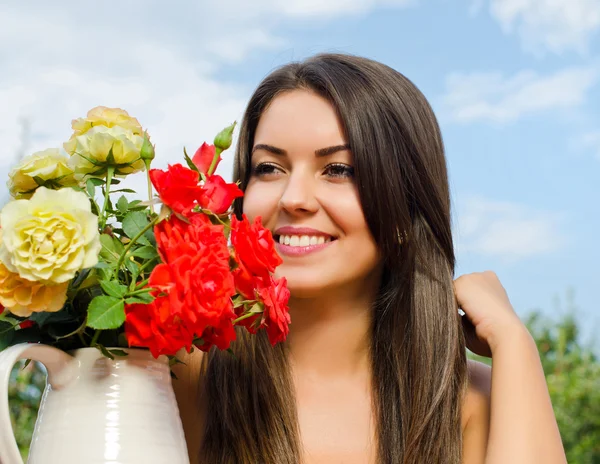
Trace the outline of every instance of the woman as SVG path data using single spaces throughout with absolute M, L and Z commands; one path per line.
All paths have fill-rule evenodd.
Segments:
M 566 462 L 535 345 L 516 315 L 500 282 L 491 271 L 453 279 L 455 260 L 451 231 L 448 181 L 441 135 L 431 108 L 416 87 L 399 73 L 377 62 L 351 56 L 326 54 L 282 67 L 265 78 L 251 98 L 240 131 L 236 157 L 236 175 L 246 193 L 242 204 L 236 204 L 236 213 L 261 218 L 274 235 L 283 262 L 276 274 L 287 278 L 290 291 L 291 330 L 287 342 L 272 348 L 263 334 L 253 338 L 241 331 L 231 354 L 215 351 L 204 357 L 198 352 L 188 356 L 174 383 L 193 463 L 468 463 L 561 463 Z M 493 356 L 494 369 L 466 361 L 464 340 L 473 351 Z

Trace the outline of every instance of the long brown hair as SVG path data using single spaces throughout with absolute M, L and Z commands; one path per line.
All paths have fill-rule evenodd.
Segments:
M 260 116 L 278 94 L 298 89 L 309 90 L 327 99 L 337 112 L 353 155 L 357 186 L 366 220 L 384 258 L 384 270 L 378 298 L 373 302 L 371 349 L 373 402 L 377 423 L 378 462 L 388 464 L 461 463 L 461 405 L 467 382 L 465 344 L 453 289 L 455 259 L 451 231 L 450 198 L 443 144 L 436 118 L 422 93 L 404 76 L 383 64 L 364 58 L 338 54 L 321 54 L 299 63 L 291 63 L 276 70 L 263 80 L 250 100 L 241 126 L 236 154 L 235 175 L 244 189 L 248 182 L 251 149 Z M 294 388 L 288 364 L 285 344 L 272 348 L 264 336 L 250 337 L 240 331 L 233 355 L 213 350 L 207 358 L 207 369 L 204 375 L 207 412 L 200 462 L 226 464 L 253 463 L 296 464 L 302 461 L 302 447 L 298 427 Z M 242 211 L 239 201 L 235 206 L 237 215 Z

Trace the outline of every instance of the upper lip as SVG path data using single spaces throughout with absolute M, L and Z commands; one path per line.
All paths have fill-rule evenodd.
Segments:
M 309 236 L 316 236 L 333 237 L 332 235 L 312 228 L 306 227 L 300 227 L 287 226 L 276 229 L 273 234 L 278 236 L 285 235 L 293 235 L 300 236 L 304 235 Z

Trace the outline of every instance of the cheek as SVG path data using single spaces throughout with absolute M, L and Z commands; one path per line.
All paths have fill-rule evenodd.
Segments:
M 355 188 L 348 188 L 341 188 L 336 191 L 330 191 L 325 194 L 321 195 L 321 204 L 329 216 L 341 230 L 342 234 L 348 238 L 356 237 L 360 234 L 368 233 L 368 227 L 364 217 L 358 193 Z
M 261 216 L 263 224 L 267 225 L 269 221 L 275 219 L 279 201 L 281 195 L 279 189 L 275 183 L 256 182 L 250 181 L 244 193 L 243 204 L 243 213 L 247 215 L 248 219 L 252 222 L 256 216 Z
M 371 233 L 365 218 L 357 191 L 354 189 L 335 195 L 328 195 L 328 201 L 324 206 L 328 214 L 341 230 L 343 237 L 344 253 L 354 257 L 364 265 L 371 266 L 375 263 L 380 260 L 380 256 L 379 249 Z

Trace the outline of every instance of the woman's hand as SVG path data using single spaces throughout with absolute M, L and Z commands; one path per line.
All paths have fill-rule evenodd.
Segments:
M 474 273 L 461 276 L 454 282 L 456 296 L 459 308 L 466 312 L 462 319 L 465 335 L 467 348 L 478 355 L 490 357 L 498 345 L 509 339 L 516 333 L 522 333 L 527 331 L 515 312 L 509 300 L 507 293 L 495 273 L 490 271 L 479 273 Z

